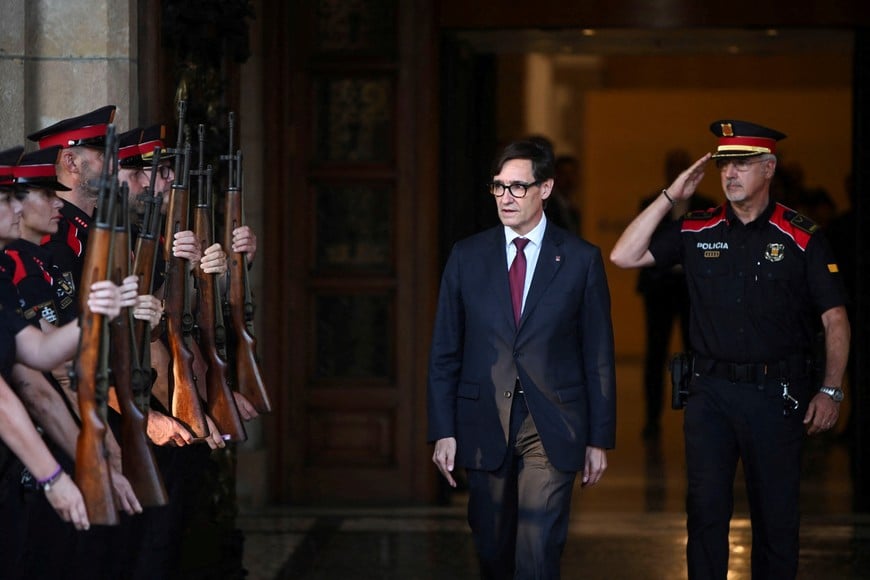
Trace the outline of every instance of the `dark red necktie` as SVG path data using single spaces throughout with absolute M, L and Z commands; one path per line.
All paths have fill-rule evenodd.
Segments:
M 517 253 L 509 269 L 509 281 L 511 297 L 515 319 L 515 322 L 518 327 L 522 312 L 522 305 L 527 263 L 524 253 L 524 249 L 530 240 L 522 238 L 515 238 L 513 241 L 517 249 Z

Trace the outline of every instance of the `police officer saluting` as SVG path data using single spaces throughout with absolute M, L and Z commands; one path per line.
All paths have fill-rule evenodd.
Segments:
M 725 579 L 728 571 L 729 527 L 733 506 L 733 485 L 738 459 L 743 463 L 752 521 L 752 578 L 796 578 L 798 561 L 800 457 L 804 431 L 811 435 L 827 431 L 836 423 L 843 394 L 841 384 L 848 357 L 850 332 L 841 277 L 831 250 L 813 221 L 771 199 L 770 186 L 777 163 L 776 144 L 785 134 L 744 121 L 722 120 L 710 125 L 719 142 L 716 152 L 701 157 L 666 189 L 626 228 L 611 253 L 611 261 L 623 268 L 683 264 L 688 284 L 691 310 L 690 336 L 695 358 L 684 421 L 688 486 L 688 569 L 690 578 Z M 689 213 L 653 235 L 654 230 L 675 203 L 692 196 L 711 157 L 715 160 L 727 202 L 713 210 Z M 819 319 L 824 330 L 826 360 L 821 390 L 810 376 L 812 346 Z

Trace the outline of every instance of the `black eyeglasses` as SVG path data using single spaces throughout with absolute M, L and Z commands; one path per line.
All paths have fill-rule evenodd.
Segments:
M 163 180 L 168 180 L 172 177 L 173 169 L 170 165 L 158 165 L 158 174 Z M 143 169 L 143 172 L 146 172 L 150 175 L 151 168 L 149 167 Z
M 733 164 L 735 168 L 738 172 L 745 172 L 749 170 L 751 166 L 766 161 L 766 159 L 760 158 L 751 158 L 740 157 L 736 158 L 720 158 L 716 159 L 716 165 L 719 170 L 722 171 L 726 170 L 729 165 Z
M 496 197 L 502 197 L 506 192 L 510 192 L 511 196 L 515 198 L 522 198 L 526 196 L 529 188 L 540 185 L 541 181 L 530 182 L 532 183 L 515 182 L 508 184 L 506 184 L 499 182 L 492 182 L 489 186 L 490 193 Z

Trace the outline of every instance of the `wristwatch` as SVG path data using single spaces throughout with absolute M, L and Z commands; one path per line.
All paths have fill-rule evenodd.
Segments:
M 837 387 L 829 386 L 823 386 L 819 388 L 819 392 L 829 396 L 834 402 L 841 402 L 844 398 L 844 393 L 842 389 Z

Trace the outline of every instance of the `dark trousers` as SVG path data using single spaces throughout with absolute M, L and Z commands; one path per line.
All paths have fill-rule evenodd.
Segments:
M 729 543 L 729 527 L 733 509 L 733 486 L 738 459 L 743 464 L 752 525 L 752 578 L 767 580 L 796 578 L 798 561 L 800 457 L 804 432 L 802 422 L 807 402 L 808 380 L 791 381 L 789 391 L 801 401 L 801 407 L 789 416 L 783 416 L 782 389 L 779 380 L 770 380 L 761 385 L 738 383 L 707 376 L 696 376 L 691 386 L 684 421 L 688 484 L 687 507 L 688 546 L 687 555 L 689 578 L 701 580 L 725 579 L 728 571 Z
M 524 579 L 558 579 L 560 575 L 560 560 L 567 536 L 572 490 L 576 473 L 558 471 L 549 462 L 523 396 L 517 393 L 513 402 L 509 443 L 505 461 L 497 471 L 468 470 L 469 500 L 468 517 L 480 561 L 481 578 L 489 580 Z
M 646 348 L 644 362 L 644 381 L 646 408 L 646 427 L 655 427 L 659 425 L 663 402 L 663 379 L 674 321 L 679 319 L 684 349 L 688 350 L 689 336 L 689 302 L 685 284 L 682 280 L 680 284 L 668 284 L 662 285 L 653 290 L 648 290 L 644 295 L 646 331 Z

